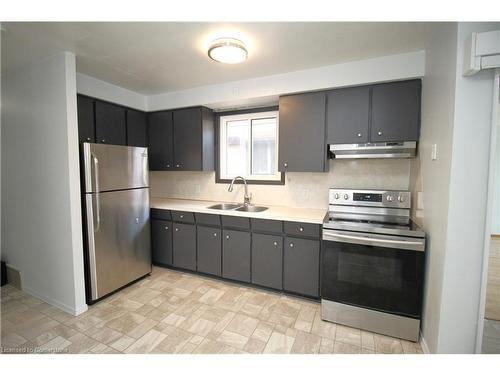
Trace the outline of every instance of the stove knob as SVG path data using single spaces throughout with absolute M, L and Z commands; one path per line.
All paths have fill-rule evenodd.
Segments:
M 344 194 L 344 199 L 347 200 L 349 199 L 349 195 L 348 194 Z
M 388 202 L 392 202 L 394 198 L 392 195 L 388 195 L 386 199 L 387 199 Z
M 335 193 L 334 197 L 335 199 L 339 199 L 340 195 L 337 193 Z
M 404 196 L 400 196 L 402 195 L 398 196 L 398 201 L 401 202 L 401 203 L 405 201 L 405 200 Z

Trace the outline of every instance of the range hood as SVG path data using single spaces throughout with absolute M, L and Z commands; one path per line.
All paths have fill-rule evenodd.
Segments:
M 328 145 L 333 158 L 340 159 L 387 158 L 410 158 L 415 156 L 416 152 L 416 142 L 412 141 L 413 142 L 392 142 L 374 143 L 352 144 L 338 144 Z

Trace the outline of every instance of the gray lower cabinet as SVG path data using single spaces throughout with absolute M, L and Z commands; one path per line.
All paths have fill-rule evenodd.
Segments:
M 259 285 L 276 289 L 282 289 L 283 285 L 282 281 L 283 251 L 283 237 L 279 236 L 264 234 L 260 234 L 254 233 L 252 239 L 252 283 Z
M 188 224 L 174 223 L 173 226 L 174 229 L 173 234 L 173 266 L 195 271 L 196 269 L 196 227 L 192 224 Z
M 163 220 L 158 220 L 155 219 L 151 220 L 152 240 L 152 260 L 154 264 L 172 265 L 172 222 Z
M 284 290 L 308 296 L 315 297 L 319 297 L 319 274 L 320 242 L 316 240 L 303 239 L 291 237 L 287 237 L 284 244 L 283 271 L 283 286 Z
M 197 226 L 197 271 L 218 276 L 221 276 L 221 258 L 222 252 L 221 233 L 221 229 L 213 227 Z
M 225 230 L 223 232 L 222 246 L 223 252 L 223 257 L 222 276 L 229 279 L 246 282 L 250 282 L 251 278 L 250 274 L 251 270 L 251 265 L 250 261 L 251 257 L 251 234 L 248 232 L 233 230 Z

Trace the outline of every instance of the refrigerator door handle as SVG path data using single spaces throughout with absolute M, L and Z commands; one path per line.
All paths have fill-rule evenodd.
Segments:
M 86 194 L 87 228 L 88 244 L 89 276 L 90 274 L 91 295 L 93 301 L 99 298 L 97 286 L 97 276 L 96 253 L 95 234 L 94 223 L 93 202 L 93 198 L 92 194 Z
M 96 207 L 96 225 L 95 232 L 98 232 L 100 228 L 100 198 L 99 177 L 99 162 L 97 157 L 93 154 L 92 153 L 92 158 L 94 166 L 94 177 L 95 185 Z

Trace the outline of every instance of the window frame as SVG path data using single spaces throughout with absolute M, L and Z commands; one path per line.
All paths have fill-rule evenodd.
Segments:
M 221 170 L 220 166 L 221 158 L 220 151 L 221 153 L 221 117 L 228 116 L 248 115 L 249 114 L 269 112 L 278 112 L 278 106 L 273 106 L 271 107 L 263 107 L 240 110 L 219 112 L 215 113 L 216 134 L 215 151 L 216 151 L 215 164 L 216 173 L 215 174 L 215 182 L 218 183 L 229 184 L 233 180 L 226 178 L 221 178 Z M 246 183 L 256 185 L 285 185 L 285 172 L 278 172 L 280 175 L 280 179 L 273 180 L 261 179 L 248 179 Z M 277 151 L 279 154 L 279 117 L 277 117 Z M 244 183 L 238 179 L 235 183 L 239 184 Z M 250 150 L 252 147 L 252 141 L 250 138 Z M 276 157 L 278 161 L 278 153 Z M 251 159 L 249 163 L 253 163 Z

